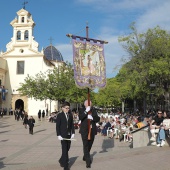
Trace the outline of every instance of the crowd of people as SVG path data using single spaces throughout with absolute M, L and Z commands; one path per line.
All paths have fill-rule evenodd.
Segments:
M 113 138 L 117 139 L 121 142 L 122 141 L 131 143 L 133 140 L 133 131 L 138 130 L 136 129 L 144 128 L 145 130 L 149 130 L 151 134 L 151 139 L 150 137 L 151 145 L 161 146 L 159 147 L 161 147 L 165 145 L 165 139 L 166 137 L 170 137 L 170 112 L 166 111 L 162 111 L 158 109 L 157 111 L 152 112 L 150 111 L 146 114 L 142 114 L 139 112 L 134 114 L 126 113 L 118 113 L 104 114 L 100 114 L 100 121 L 96 123 L 96 126 L 98 135 L 105 136 L 111 139 Z M 80 129 L 81 124 L 81 120 L 79 118 L 79 113 L 75 112 L 72 112 L 73 116 L 74 124 L 75 129 Z M 51 119 L 52 119 L 54 116 L 56 120 L 57 114 L 54 114 Z
M 12 116 L 14 113 L 15 120 L 19 122 L 20 121 L 22 121 L 25 128 L 25 129 L 29 128 L 29 134 L 32 134 L 33 136 L 33 130 L 35 122 L 35 118 L 34 120 L 33 116 L 31 116 L 29 117 L 27 112 L 24 111 L 24 110 L 16 108 L 18 109 L 14 110 Z
M 80 134 L 81 134 L 83 146 L 83 150 L 84 154 L 83 159 L 86 163 L 86 168 L 91 168 L 90 151 L 96 134 L 107 137 L 111 140 L 114 138 L 120 141 L 129 142 L 131 143 L 133 140 L 133 132 L 137 130 L 143 129 L 150 132 L 152 136 L 151 135 L 150 141 L 154 143 L 151 144 L 161 147 L 165 146 L 165 141 L 166 137 L 170 137 L 169 131 L 170 127 L 170 112 L 158 110 L 154 112 L 149 112 L 146 114 L 142 114 L 138 112 L 134 114 L 118 113 L 104 114 L 100 114 L 99 113 L 100 117 L 94 115 L 96 114 L 92 114 L 94 107 L 90 108 L 90 115 L 88 115 L 89 110 L 88 109 L 87 103 L 83 104 L 86 106 L 84 109 L 80 109 L 79 112 L 70 112 L 73 118 L 74 128 L 78 129 Z M 59 161 L 60 165 L 64 167 L 62 160 L 67 161 L 69 160 L 68 155 L 69 148 L 68 150 L 65 150 Z M 88 119 L 91 123 L 90 127 L 94 130 L 90 129 L 93 135 L 90 140 L 87 138 L 88 134 Z M 62 136 L 58 135 L 58 140 L 64 140 Z M 58 117 L 58 114 L 54 114 L 57 121 Z M 67 155 L 65 160 L 63 155 Z M 59 122 L 58 120 L 56 124 L 58 126 Z M 63 110 L 68 108 L 64 107 Z M 63 115 L 66 113 L 63 111 Z M 73 138 L 70 135 L 69 138 Z M 67 164 L 66 170 L 68 166 L 67 162 Z M 70 149 L 70 144 L 69 147 Z
M 158 110 L 154 112 L 149 111 L 146 115 L 139 113 L 140 112 L 134 114 L 126 113 L 119 113 L 121 112 L 106 114 L 99 114 L 100 116 L 100 121 L 96 123 L 97 133 L 102 136 L 106 136 L 111 139 L 113 138 L 118 139 L 121 141 L 132 142 L 133 140 L 133 136 L 131 132 L 137 129 L 142 127 L 147 126 L 147 130 L 149 128 L 151 134 L 151 138 L 150 140 L 152 145 L 163 146 L 165 145 L 165 139 L 166 137 L 170 137 L 170 112 Z M 25 128 L 29 127 L 28 119 L 28 115 L 25 111 L 18 109 L 15 110 L 9 109 L 10 115 L 14 115 L 16 121 L 22 120 Z M 79 112 L 73 109 L 72 113 L 73 117 L 74 127 L 76 129 L 80 129 L 81 123 L 81 121 L 79 117 Z M 60 112 L 58 111 L 54 112 L 52 112 L 47 118 L 49 122 L 56 123 L 58 113 Z M 37 115 L 39 121 L 46 118 L 44 117 L 48 115 L 44 110 L 39 110 Z M 3 117 L 4 113 L 4 111 L 1 107 L 0 112 L 0 117 Z
M 48 117 L 48 121 L 52 123 L 56 123 L 57 114 L 59 113 L 57 110 L 56 112 L 52 112 Z
M 45 115 L 45 111 L 39 110 L 37 115 L 39 121 L 43 120 L 47 116 L 48 121 L 56 123 L 56 130 L 58 138 L 61 142 L 62 149 L 62 153 L 61 157 L 59 161 L 60 165 L 66 169 L 68 169 L 68 165 L 69 161 L 68 152 L 71 145 L 71 141 L 74 137 L 75 129 L 77 129 L 81 135 L 83 146 L 83 159 L 86 163 L 86 168 L 91 168 L 90 151 L 96 134 L 112 139 L 117 139 L 121 142 L 122 141 L 131 143 L 133 140 L 133 133 L 135 130 L 144 129 L 150 132 L 151 136 L 150 140 L 152 145 L 155 145 L 159 147 L 164 147 L 166 138 L 170 138 L 170 111 L 162 111 L 159 109 L 153 112 L 150 111 L 146 114 L 141 114 L 140 112 L 134 113 L 119 113 L 121 112 L 107 114 L 97 113 L 96 109 L 90 105 L 85 101 L 84 105 L 85 106 L 78 110 L 70 110 L 70 104 L 68 103 L 63 104 L 61 112 L 52 112 L 48 117 L 48 114 Z M 28 113 L 20 109 L 15 109 L 17 110 L 12 111 L 15 117 L 15 121 L 23 121 L 23 124 L 26 129 L 29 127 L 29 133 L 33 135 L 33 131 L 35 120 L 31 115 L 28 119 Z M 0 114 L 2 114 L 2 109 L 0 109 Z M 89 134 L 89 125 L 90 127 L 90 137 Z M 87 124 L 90 120 L 90 125 Z
M 12 108 L 9 108 L 9 110 L 6 108 L 0 108 L 0 118 L 1 118 L 5 115 L 10 114 L 8 115 L 13 115 L 13 111 Z
M 147 114 L 142 114 L 139 112 L 132 114 L 134 113 L 119 113 L 121 112 L 106 114 L 98 114 L 100 115 L 100 119 L 101 120 L 96 123 L 97 133 L 98 135 L 105 136 L 111 139 L 113 138 L 117 139 L 121 142 L 122 141 L 131 143 L 133 140 L 133 131 L 144 127 L 145 130 L 149 130 L 151 134 L 151 139 L 150 137 L 151 145 L 161 146 L 159 147 L 161 147 L 165 145 L 165 139 L 166 137 L 170 137 L 170 112 L 166 111 L 162 111 L 158 109 L 159 110 L 150 112 L 149 110 Z M 72 112 L 75 130 L 76 129 L 80 129 L 81 123 L 81 121 L 79 117 L 79 112 L 73 111 Z M 54 112 L 49 116 L 48 121 L 51 122 L 56 122 L 57 116 L 59 112 Z
M 96 134 L 109 138 L 112 140 L 113 138 L 117 139 L 121 142 L 122 141 L 131 143 L 133 140 L 133 132 L 138 130 L 143 129 L 150 132 L 152 136 L 151 135 L 150 142 L 155 141 L 151 144 L 161 147 L 165 146 L 165 141 L 166 137 L 170 137 L 169 131 L 170 127 L 170 112 L 166 111 L 162 111 L 158 110 L 154 112 L 149 112 L 146 114 L 142 114 L 138 112 L 134 114 L 119 113 L 103 114 L 98 114 L 101 116 L 99 117 L 94 108 L 87 106 L 87 100 L 84 104 L 84 107 L 77 112 L 73 112 L 71 113 L 74 125 L 74 129 L 76 126 L 81 135 L 83 146 L 83 159 L 86 163 L 86 168 L 91 168 L 90 151 Z M 66 169 L 68 168 L 68 153 L 69 149 L 67 150 L 63 149 L 66 148 L 62 146 L 62 155 L 59 161 L 60 165 Z M 70 133 L 69 132 L 69 136 L 62 136 L 60 132 L 57 132 L 58 139 L 62 141 L 61 144 L 65 143 L 64 146 L 67 144 L 64 138 L 71 138 L 74 136 L 74 132 Z M 58 114 L 62 117 L 67 117 L 66 114 L 69 110 L 64 110 L 71 106 L 63 106 L 63 112 Z M 62 118 L 58 119 L 58 115 L 56 115 L 57 120 L 56 126 L 60 126 L 60 122 L 68 120 Z M 89 129 L 88 120 L 90 120 L 90 127 L 91 131 L 90 140 L 88 135 Z M 64 129 L 63 127 L 59 129 Z M 90 115 L 88 114 L 90 111 Z M 67 165 L 66 167 L 63 165 Z M 69 146 L 70 149 L 70 143 Z
M 113 114 L 105 116 L 104 114 L 100 116 L 100 122 L 97 123 L 97 126 L 98 134 L 102 134 L 100 135 L 105 136 L 111 138 L 115 137 L 115 139 L 119 139 L 119 142 L 123 140 L 127 142 L 132 142 L 133 140 L 133 131 L 134 131 L 141 128 L 150 131 L 151 135 L 150 142 L 151 140 L 151 145 L 155 145 L 161 147 L 165 145 L 165 141 L 166 137 L 170 138 L 170 112 L 168 111 L 162 111 L 158 109 L 157 111 L 153 112 L 149 112 L 145 115 L 140 113 L 130 114 Z

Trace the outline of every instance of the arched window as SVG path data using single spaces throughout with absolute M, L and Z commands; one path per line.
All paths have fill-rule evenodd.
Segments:
M 21 40 L 21 31 L 17 31 L 17 40 Z
M 24 40 L 28 40 L 29 34 L 28 30 L 26 30 L 24 34 Z
M 24 17 L 22 17 L 21 20 L 22 23 L 24 23 Z

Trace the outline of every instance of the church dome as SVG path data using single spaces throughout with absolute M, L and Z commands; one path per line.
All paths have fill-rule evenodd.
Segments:
M 51 61 L 55 61 L 62 62 L 63 60 L 62 54 L 53 46 L 51 45 L 47 47 L 44 49 L 44 54 L 46 59 Z

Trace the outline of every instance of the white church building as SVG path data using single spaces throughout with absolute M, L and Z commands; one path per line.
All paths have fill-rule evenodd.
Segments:
M 6 46 L 6 51 L 0 53 L 0 108 L 6 108 L 8 111 L 10 107 L 14 110 L 17 108 L 21 108 L 25 110 L 30 115 L 37 115 L 39 110 L 45 110 L 47 109 L 52 112 L 58 108 L 58 102 L 52 101 L 50 105 L 50 101 L 45 101 L 35 100 L 19 94 L 17 90 L 20 86 L 20 83 L 23 83 L 25 78 L 29 75 L 30 76 L 34 76 L 38 73 L 42 72 L 46 72 L 47 70 L 52 69 L 61 65 L 64 64 L 63 58 L 61 54 L 54 46 L 50 45 L 41 51 L 38 50 L 39 44 L 34 40 L 33 31 L 35 24 L 30 13 L 26 9 L 22 9 L 17 12 L 17 17 L 10 23 L 13 28 L 13 36 L 10 41 Z M 2 87 L 6 88 L 5 89 L 5 100 L 2 96 L 4 91 Z

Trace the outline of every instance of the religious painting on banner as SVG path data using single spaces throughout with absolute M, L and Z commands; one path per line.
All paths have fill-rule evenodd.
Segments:
M 105 87 L 106 83 L 106 77 L 104 53 L 104 45 L 100 43 L 95 43 L 73 39 L 73 54 L 74 72 L 74 76 L 76 84 L 79 87 L 84 88 L 89 87 L 87 88 L 93 89 L 96 87 L 101 88 Z

